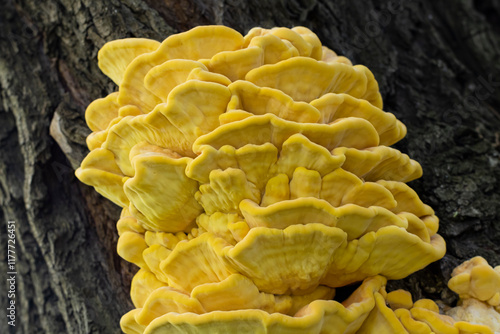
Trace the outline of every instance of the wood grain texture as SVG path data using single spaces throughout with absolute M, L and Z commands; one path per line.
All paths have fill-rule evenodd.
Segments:
M 17 225 L 17 327 L 9 327 L 5 316 L 0 317 L 0 333 L 119 333 L 119 317 L 132 307 L 128 294 L 131 276 L 137 270 L 116 255 L 117 234 L 114 226 L 119 214 L 118 208 L 78 181 L 72 174 L 86 153 L 85 138 L 89 132 L 83 118 L 85 107 L 94 99 L 105 96 L 117 87 L 97 69 L 96 51 L 107 41 L 127 37 L 144 37 L 162 40 L 169 35 L 202 24 L 224 24 L 244 33 L 254 26 L 266 27 L 303 25 L 316 32 L 324 44 L 372 70 L 380 85 L 386 111 L 392 112 L 408 126 L 408 136 L 396 146 L 422 164 L 425 176 L 411 184 L 424 201 L 434 208 L 441 220 L 440 231 L 447 241 L 448 253 L 443 260 L 401 281 L 389 282 L 389 288 L 410 288 L 416 298 L 424 296 L 452 303 L 457 299 L 445 286 L 451 270 L 459 262 L 480 254 L 493 265 L 500 265 L 500 31 L 500 2 L 493 0 L 392 1 L 358 0 L 265 0 L 192 0 L 184 1 L 162 0 L 44 0 L 5 0 L 0 5 L 0 215 L 2 230 L 0 234 L 0 273 L 6 273 L 6 220 L 15 220 Z M 8 297 L 2 292 L 0 305 L 6 305 Z

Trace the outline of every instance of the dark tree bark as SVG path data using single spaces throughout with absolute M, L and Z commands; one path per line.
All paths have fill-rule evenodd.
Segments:
M 304 25 L 317 33 L 324 45 L 370 68 L 378 80 L 387 111 L 392 112 L 408 126 L 408 136 L 396 146 L 422 164 L 425 176 L 411 184 L 424 201 L 434 208 L 441 220 L 440 233 L 447 240 L 448 250 L 445 258 L 404 280 L 390 283 L 390 288 L 403 287 L 410 289 L 417 298 L 424 296 L 452 303 L 457 299 L 446 287 L 451 269 L 460 262 L 480 254 L 493 265 L 500 265 L 500 2 L 495 0 L 390 1 L 310 0 L 249 0 L 143 0 L 44 0 L 4 0 L 0 6 L 0 188 L 1 250 L 0 275 L 5 283 L 7 272 L 7 221 L 16 221 L 16 327 L 7 326 L 8 317 L 0 316 L 0 332 L 5 333 L 119 333 L 119 317 L 132 308 L 128 293 L 132 276 L 136 269 L 119 258 L 116 252 L 118 208 L 74 177 L 74 170 L 86 154 L 85 139 L 89 132 L 84 120 L 84 110 L 92 100 L 106 95 L 117 88 L 97 69 L 97 50 L 107 41 L 127 37 L 145 37 L 159 40 L 201 24 L 224 24 L 244 33 L 254 26 L 266 27 Z M 8 306 L 7 293 L 1 292 L 0 303 L 2 311 Z

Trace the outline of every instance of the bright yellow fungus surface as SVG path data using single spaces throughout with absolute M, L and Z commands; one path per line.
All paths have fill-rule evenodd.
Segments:
M 386 279 L 401 279 L 445 255 L 445 243 L 438 233 L 439 219 L 406 183 L 423 175 L 420 164 L 390 146 L 405 137 L 406 127 L 392 114 L 384 111 L 377 81 L 368 68 L 353 63 L 321 44 L 317 36 L 306 27 L 251 29 L 245 36 L 224 26 L 202 26 L 169 37 L 161 43 L 145 39 L 126 39 L 107 43 L 99 53 L 99 68 L 119 86 L 117 91 L 88 105 L 85 118 L 92 132 L 87 141 L 90 151 L 75 174 L 78 178 L 124 209 L 117 225 L 119 255 L 141 268 L 132 280 L 131 295 L 135 308 L 123 316 L 120 326 L 125 333 L 373 333 L 490 333 L 466 322 L 453 323 L 449 317 L 439 315 L 432 301 L 413 302 L 408 292 L 398 291 L 387 294 L 384 289 Z M 457 285 L 493 305 L 498 297 L 484 293 L 481 272 L 486 272 L 488 282 L 492 272 L 482 268 L 456 276 Z M 345 301 L 334 301 L 335 288 L 361 283 Z
M 463 263 L 454 269 L 451 278 L 448 283 L 449 288 L 459 295 L 460 301 L 457 307 L 451 309 L 446 313 L 456 320 L 464 322 L 463 326 L 467 328 L 467 322 L 487 325 L 496 332 L 500 332 L 500 266 L 491 267 L 484 258 L 477 256 Z
M 496 268 L 491 267 L 485 259 L 481 257 L 475 257 L 457 267 L 452 273 L 452 277 L 448 283 L 450 289 L 459 294 L 460 298 L 463 299 L 473 298 L 487 303 L 493 306 L 500 306 L 500 266 L 494 267 Z
M 374 307 L 360 328 L 356 333 L 375 333 L 398 334 L 433 334 L 437 333 L 446 334 L 494 334 L 495 326 L 491 319 L 483 313 L 481 317 L 474 318 L 472 315 L 467 319 L 458 319 L 442 313 L 438 306 L 434 301 L 427 299 L 421 299 L 413 302 L 410 292 L 403 290 L 398 290 L 387 293 L 385 291 L 385 287 L 382 286 L 374 295 L 375 301 Z M 476 308 L 476 316 L 481 312 Z

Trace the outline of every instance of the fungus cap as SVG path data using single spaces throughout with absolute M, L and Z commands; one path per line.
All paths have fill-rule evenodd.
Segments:
M 384 278 L 400 279 L 444 256 L 445 241 L 437 234 L 438 218 L 406 183 L 421 176 L 421 165 L 390 146 L 405 137 L 406 128 L 394 115 L 383 111 L 381 95 L 372 72 L 362 65 L 356 65 L 321 44 L 317 36 L 305 27 L 262 29 L 251 29 L 246 36 L 224 26 L 202 26 L 167 38 L 163 43 L 142 39 L 129 39 L 107 43 L 99 53 L 99 67 L 119 86 L 118 91 L 90 104 L 85 117 L 93 133 L 86 140 L 91 151 L 76 173 L 81 180 L 123 208 L 117 227 L 119 233 L 118 254 L 141 268 L 132 281 L 131 295 L 136 309 L 124 315 L 120 325 L 126 333 L 221 332 L 250 332 L 325 333 L 335 328 L 339 333 L 400 330 L 416 319 L 411 312 L 422 312 L 421 319 L 440 318 L 431 303 L 402 300 L 394 293 L 392 305 L 406 306 L 399 316 L 385 306 Z M 334 288 L 363 281 L 360 287 L 343 304 L 333 300 Z M 437 326 L 419 321 L 421 328 Z

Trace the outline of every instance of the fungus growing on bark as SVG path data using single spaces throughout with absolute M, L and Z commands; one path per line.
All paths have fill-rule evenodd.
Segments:
M 119 235 L 118 254 L 141 268 L 132 281 L 131 297 L 136 308 L 122 317 L 121 326 L 125 333 L 168 333 L 257 332 L 318 333 L 328 332 L 345 333 L 367 332 L 393 326 L 404 327 L 385 305 L 385 279 L 400 279 L 443 257 L 446 243 L 437 233 L 439 220 L 406 183 L 422 175 L 420 164 L 390 146 L 404 137 L 407 129 L 394 115 L 383 111 L 377 81 L 365 66 L 355 65 L 322 45 L 314 33 L 304 27 L 250 30 L 246 36 L 224 26 L 205 26 L 169 37 L 161 43 L 139 39 L 110 42 L 99 52 L 99 67 L 119 85 L 118 91 L 89 105 L 85 118 L 93 132 L 88 139 L 89 153 L 76 173 L 78 178 L 124 209 L 117 225 Z M 354 294 L 341 303 L 333 300 L 335 288 L 363 281 Z M 410 302 L 394 292 L 388 302 L 408 310 Z
M 492 306 L 500 306 L 500 266 L 492 268 L 484 258 L 477 256 L 463 263 L 452 271 L 452 277 L 448 283 L 449 288 L 458 294 L 461 299 L 468 299 L 473 298 L 487 303 Z
M 475 315 L 473 311 L 468 319 L 461 319 L 447 315 L 442 313 L 439 306 L 433 301 L 429 299 L 421 299 L 413 302 L 411 294 L 407 291 L 403 290 L 398 290 L 386 293 L 384 285 L 374 295 L 375 303 L 374 307 L 362 325 L 356 333 L 375 333 L 398 334 L 430 334 L 434 333 L 451 334 L 493 334 L 496 327 L 491 317 L 486 316 L 486 314 L 477 309 Z
M 479 256 L 466 261 L 453 270 L 452 277 L 448 283 L 449 288 L 459 295 L 460 301 L 457 307 L 451 309 L 446 313 L 456 320 L 487 325 L 496 332 L 500 332 L 500 266 L 491 267 L 485 259 Z

